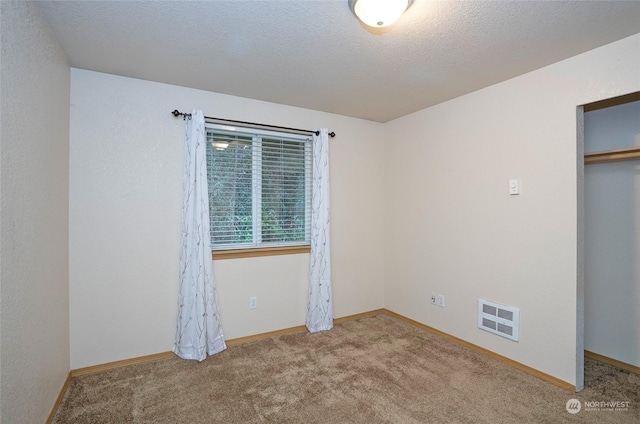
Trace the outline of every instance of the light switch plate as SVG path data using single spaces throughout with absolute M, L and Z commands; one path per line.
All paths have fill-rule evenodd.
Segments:
M 520 181 L 515 179 L 511 179 L 510 181 L 509 179 L 509 194 L 512 195 L 516 195 L 520 194 Z

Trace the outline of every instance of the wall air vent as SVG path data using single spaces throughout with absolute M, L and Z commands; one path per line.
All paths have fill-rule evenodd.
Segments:
M 489 332 L 505 337 L 515 341 L 519 341 L 519 309 L 505 306 L 488 301 L 483 299 L 479 299 L 478 304 L 478 327 Z

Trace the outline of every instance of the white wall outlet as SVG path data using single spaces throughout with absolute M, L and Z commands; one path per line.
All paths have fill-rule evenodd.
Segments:
M 434 305 L 438 304 L 437 303 L 437 297 L 436 293 L 431 293 L 430 299 L 430 303 Z
M 437 302 L 438 306 L 443 307 L 445 306 L 445 296 L 443 295 L 438 295 L 438 299 Z
M 254 297 L 250 297 L 249 302 L 249 308 L 252 309 L 256 309 L 257 307 L 257 297 L 253 296 Z

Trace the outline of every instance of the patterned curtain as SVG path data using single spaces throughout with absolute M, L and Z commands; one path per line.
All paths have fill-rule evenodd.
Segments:
M 330 243 L 329 194 L 329 178 L 328 129 L 319 129 L 319 136 L 313 136 L 312 182 L 311 248 L 310 265 L 310 283 L 306 322 L 307 329 L 312 333 L 329 330 L 333 327 L 333 318 L 331 288 Z
M 173 352 L 183 359 L 205 360 L 206 356 L 220 352 L 226 348 L 221 328 L 213 280 L 209 215 L 209 207 L 206 160 L 206 141 L 203 112 L 198 110 L 193 110 L 190 118 L 186 117 L 185 163 L 184 168 L 182 225 L 179 273 L 179 296 L 176 334 Z

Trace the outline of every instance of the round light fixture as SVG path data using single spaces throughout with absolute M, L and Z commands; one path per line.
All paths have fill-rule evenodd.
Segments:
M 384 28 L 395 23 L 410 5 L 413 0 L 349 0 L 349 5 L 356 17 L 366 25 L 375 28 Z

